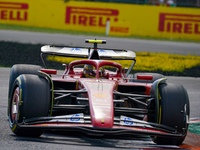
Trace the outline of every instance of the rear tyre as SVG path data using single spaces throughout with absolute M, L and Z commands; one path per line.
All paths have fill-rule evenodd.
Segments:
M 170 83 L 164 83 L 159 86 L 160 99 L 159 105 L 158 103 L 159 108 L 157 119 L 155 119 L 157 123 L 169 126 L 169 127 L 176 128 L 177 132 L 183 134 L 183 136 L 178 138 L 172 137 L 165 137 L 155 136 L 153 137 L 153 141 L 158 144 L 173 145 L 180 145 L 184 140 L 186 136 L 188 127 L 187 123 L 187 119 L 189 118 L 190 109 L 189 108 L 189 100 L 188 95 L 185 89 L 182 85 Z
M 137 79 L 137 75 L 152 75 L 153 76 L 153 80 L 149 80 L 148 83 L 152 83 L 158 79 L 163 78 L 164 78 L 164 75 L 157 73 L 144 73 L 140 72 L 142 73 L 137 73 L 130 75 L 130 78 L 134 78 L 136 79 L 131 79 L 130 82 L 139 82 L 146 83 L 146 80 L 134 80 Z
M 26 128 L 20 127 L 20 123 L 22 123 L 24 119 L 27 119 L 35 117 L 41 117 L 48 116 L 49 112 L 50 104 L 50 87 L 47 80 L 36 75 L 20 75 L 15 81 L 13 85 L 13 87 L 11 91 L 11 97 L 12 97 L 11 101 L 9 105 L 9 124 L 11 129 L 16 135 L 21 136 L 37 137 L 41 135 L 43 132 L 43 130 L 28 129 Z

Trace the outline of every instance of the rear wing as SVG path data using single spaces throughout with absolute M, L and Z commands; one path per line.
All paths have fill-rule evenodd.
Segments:
M 92 48 L 74 47 L 63 47 L 47 45 L 42 47 L 41 48 L 41 52 L 42 54 L 46 54 L 60 56 L 68 57 L 85 58 L 89 58 L 89 57 L 95 50 L 98 52 L 99 58 L 100 59 L 119 60 L 135 60 L 136 54 L 132 51 L 124 50 L 112 49 L 98 49 Z
M 41 47 L 41 57 L 43 62 L 45 66 L 45 68 L 47 68 L 45 64 L 42 56 L 44 55 L 42 54 L 54 55 L 58 56 L 71 57 L 79 58 L 98 59 L 117 60 L 133 60 L 133 61 L 126 73 L 126 76 L 128 76 L 136 62 L 135 58 L 136 56 L 136 54 L 132 51 L 128 50 L 110 49 L 101 49 L 97 48 L 97 44 L 106 44 L 106 40 L 92 40 L 86 39 L 85 42 L 88 43 L 92 43 L 94 44 L 93 48 L 73 47 L 64 47 L 54 46 L 48 45 Z

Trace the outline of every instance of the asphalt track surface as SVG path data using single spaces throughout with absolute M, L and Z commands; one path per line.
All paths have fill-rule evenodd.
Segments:
M 200 44 L 198 43 L 186 43 L 180 42 L 160 41 L 146 40 L 132 39 L 122 38 L 100 37 L 88 36 L 78 35 L 56 34 L 45 33 L 29 32 L 14 31 L 6 30 L 0 30 L 0 41 L 10 41 L 23 43 L 27 43 L 38 44 L 38 43 L 46 45 L 46 44 L 55 45 L 60 45 L 81 46 L 86 47 L 90 46 L 86 43 L 85 44 L 85 39 L 95 39 L 93 38 L 102 39 L 106 39 L 108 44 L 104 44 L 98 46 L 104 48 L 113 48 L 122 49 L 133 50 L 137 52 L 153 52 L 166 53 L 175 54 L 188 55 L 188 54 L 192 55 L 196 55 L 200 56 Z
M 50 132 L 46 132 L 39 138 L 33 138 L 19 137 L 14 135 L 11 131 L 8 124 L 7 109 L 7 100 L 10 68 L 0 68 L 0 117 L 1 121 L 0 126 L 0 150 L 11 149 L 30 150 L 41 149 L 67 149 L 71 150 L 78 149 L 88 150 L 99 149 L 163 149 L 176 149 L 191 148 L 200 141 L 199 136 L 189 133 L 184 142 L 182 146 L 162 146 L 154 144 L 149 138 L 135 137 L 122 138 L 122 137 L 111 139 L 113 138 L 96 138 L 90 137 L 77 133 L 66 133 Z M 118 48 L 129 49 L 137 51 L 142 51 L 159 52 L 188 55 L 188 53 L 193 54 L 200 55 L 200 44 L 190 43 L 163 42 L 157 41 L 135 40 L 130 39 L 110 38 L 105 39 L 111 44 L 106 44 L 106 48 Z M 89 38 L 93 38 L 95 37 L 70 35 L 54 34 L 33 33 L 29 32 L 7 31 L 0 30 L 0 40 L 9 41 L 19 42 L 24 43 L 35 43 L 50 44 L 61 45 L 84 46 L 89 46 L 84 43 L 84 39 Z M 200 78 L 182 77 L 167 77 L 168 82 L 178 83 L 183 85 L 188 92 L 190 100 L 191 114 L 191 118 L 200 117 L 200 91 L 199 93 Z

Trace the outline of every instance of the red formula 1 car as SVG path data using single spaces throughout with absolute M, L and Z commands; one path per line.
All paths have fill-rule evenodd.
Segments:
M 14 65 L 11 70 L 9 88 L 8 111 L 10 129 L 17 135 L 22 136 L 40 136 L 45 129 L 51 130 L 79 131 L 91 135 L 111 135 L 115 136 L 120 135 L 150 135 L 155 143 L 160 144 L 169 144 L 178 145 L 182 143 L 186 136 L 188 127 L 189 111 L 189 101 L 187 92 L 182 85 L 170 83 L 167 83 L 163 75 L 154 73 L 141 73 L 129 74 L 131 71 L 136 61 L 134 52 L 125 50 L 98 49 L 96 44 L 107 43 L 103 40 L 86 40 L 86 42 L 95 44 L 93 48 L 60 47 L 50 46 L 43 46 L 41 49 L 41 56 L 46 55 L 51 55 L 82 58 L 89 58 L 86 60 L 80 60 L 74 61 L 66 65 L 66 69 L 62 75 L 57 75 L 57 70 L 43 69 L 39 66 L 33 65 Z M 131 67 L 125 72 L 121 64 L 111 61 L 106 61 L 109 60 L 133 60 Z

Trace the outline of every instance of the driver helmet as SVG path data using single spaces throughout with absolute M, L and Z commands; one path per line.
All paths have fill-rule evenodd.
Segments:
M 84 71 L 83 72 L 85 77 L 96 77 L 96 73 L 95 73 L 93 68 L 95 68 L 91 65 L 86 64 L 85 66 L 84 64 Z
M 94 67 L 91 65 L 86 64 L 84 67 L 84 71 L 83 72 L 85 77 L 94 77 L 92 78 L 96 77 L 96 72 L 97 74 L 95 67 Z M 100 67 L 99 70 L 99 77 L 103 77 L 104 76 L 105 68 L 104 67 Z

